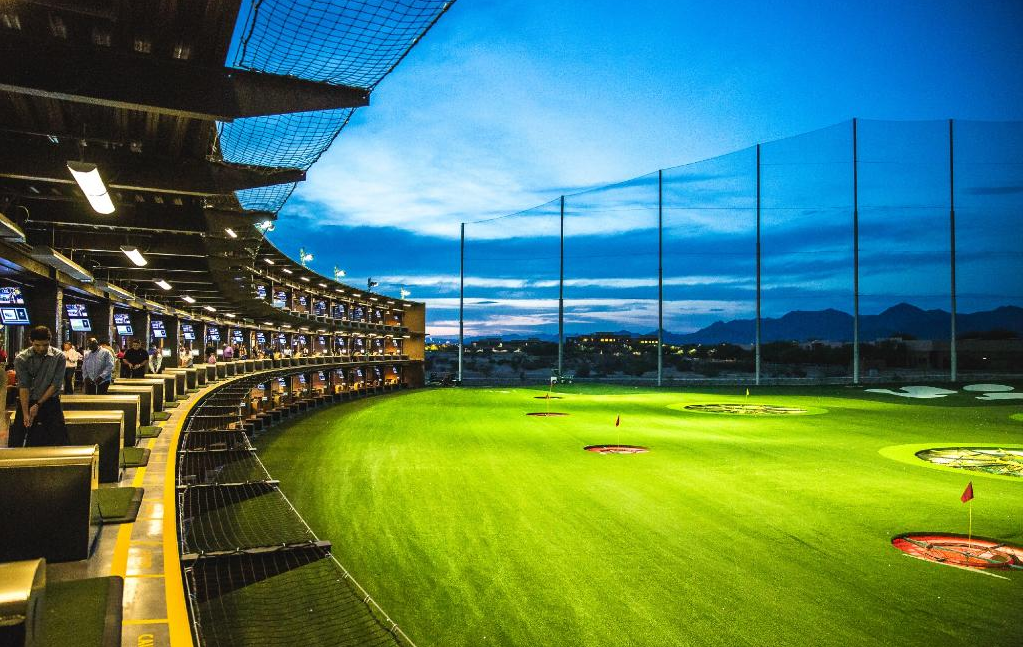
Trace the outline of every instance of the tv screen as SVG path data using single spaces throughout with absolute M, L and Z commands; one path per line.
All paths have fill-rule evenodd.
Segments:
M 123 324 L 116 325 L 117 334 L 121 336 L 133 336 L 133 329 L 131 325 Z
M 304 295 L 299 295 L 298 300 L 299 305 L 300 305 L 304 307 L 308 305 L 308 297 Z
M 319 336 L 318 339 L 318 343 L 322 346 L 326 346 L 327 344 L 326 337 L 324 336 Z
M 298 343 L 302 345 L 308 344 L 307 343 L 307 337 L 304 335 L 299 335 L 298 338 Z
M 183 335 L 183 339 L 186 341 L 193 341 L 195 340 L 195 336 L 194 332 L 184 332 Z
M 115 325 L 131 325 L 130 315 L 126 313 L 114 313 L 114 321 Z
M 182 336 L 184 340 L 189 341 L 194 341 L 195 337 L 194 328 L 192 324 L 185 324 L 181 324 Z
M 314 302 L 314 310 L 316 315 L 325 315 L 327 311 L 327 302 L 325 301 L 319 300 Z
M 299 377 L 299 383 L 302 384 L 306 384 L 306 377 L 304 374 L 300 374 Z
M 285 308 L 287 304 L 287 293 L 283 291 L 274 291 L 272 303 L 273 307 L 281 308 Z
M 220 335 L 219 330 L 213 328 L 208 331 L 208 339 L 216 341 L 220 341 Z
M 342 304 L 335 304 L 333 311 L 333 317 L 338 319 L 342 319 L 346 317 L 346 307 Z
M 263 285 L 258 285 L 257 283 L 256 287 L 257 295 L 262 299 L 266 299 L 267 295 L 267 286 Z
M 326 380 L 325 372 L 323 371 L 318 371 L 318 376 L 320 380 Z
M 165 339 L 167 335 L 165 330 L 159 330 L 155 329 L 151 332 L 153 332 L 153 339 Z
M 244 338 L 241 330 L 232 330 L 232 340 L 236 343 L 242 343 Z
M 280 378 L 277 378 L 278 382 L 279 385 L 283 387 L 287 386 L 287 382 L 286 378 L 282 377 L 278 377 Z
M 91 324 L 89 319 L 83 319 L 73 318 L 75 319 L 70 319 L 71 329 L 76 332 L 91 332 Z
M 163 320 L 151 320 L 151 327 L 155 337 L 160 338 L 165 338 L 166 334 Z M 162 335 L 158 334 L 158 331 L 163 333 Z
M 4 307 L 0 309 L 0 320 L 5 325 L 30 325 L 29 316 L 26 308 L 20 307 Z
M 265 333 L 261 332 L 257 332 L 256 337 L 257 343 L 262 344 L 266 344 L 266 337 Z
M 24 297 L 20 287 L 0 287 L 0 305 L 24 305 Z
M 79 304 L 67 303 L 65 307 L 67 314 L 70 319 L 85 319 L 89 316 L 87 312 L 85 304 Z
M 182 332 L 187 333 L 194 333 L 194 328 L 192 324 L 183 323 L 182 322 L 181 327 Z

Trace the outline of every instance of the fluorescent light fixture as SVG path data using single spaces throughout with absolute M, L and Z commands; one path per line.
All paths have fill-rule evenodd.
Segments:
M 207 305 L 203 306 L 204 309 L 210 312 L 216 312 L 216 310 L 214 307 Z
M 225 232 L 227 233 L 229 237 L 233 239 L 238 237 L 236 233 L 230 228 L 225 228 Z
M 275 263 L 272 259 L 268 258 L 263 258 L 264 262 L 270 265 L 275 265 Z
M 191 304 L 195 303 L 195 299 L 192 297 L 188 295 L 181 295 L 181 298 L 186 302 L 190 304 Z
M 304 277 L 300 277 L 302 281 L 306 282 L 310 282 L 310 279 L 307 277 L 306 277 L 302 276 Z
M 290 275 L 291 274 L 293 274 L 294 273 L 290 270 L 286 268 L 282 268 L 282 271 Z
M 135 265 L 141 267 L 145 266 L 149 263 L 136 247 L 128 245 L 124 245 L 119 248 Z
M 236 318 L 236 315 L 232 313 L 225 313 L 224 317 L 225 316 L 232 319 Z
M 318 283 L 318 286 L 322 288 L 326 288 L 328 287 L 326 284 L 321 282 L 322 283 Z
M 108 281 L 97 280 L 94 285 L 99 289 L 109 294 L 118 296 L 125 299 L 134 299 L 134 295 L 122 288 L 114 284 L 107 282 Z
M 41 245 L 37 245 L 32 248 L 30 255 L 35 259 L 82 282 L 91 283 L 94 279 L 93 275 L 84 268 L 67 257 L 47 246 Z
M 172 289 L 172 287 L 169 283 L 162 279 L 156 279 L 154 281 L 156 285 L 163 289 L 168 291 Z
M 73 161 L 67 161 L 67 167 L 85 195 L 93 209 L 100 214 L 108 214 L 113 213 L 115 209 L 95 164 Z
M 13 242 L 24 243 L 26 240 L 26 236 L 22 229 L 14 222 L 9 219 L 0 212 L 0 239 Z

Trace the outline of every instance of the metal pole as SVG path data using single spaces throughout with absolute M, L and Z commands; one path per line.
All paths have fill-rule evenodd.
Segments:
M 761 145 L 757 143 L 756 150 L 756 314 L 755 337 L 755 384 L 760 386 L 761 380 L 761 293 L 762 287 L 761 278 Z
M 662 387 L 663 373 L 663 171 L 659 169 L 658 174 L 658 330 L 657 353 L 657 385 Z
M 460 386 L 463 378 L 464 326 L 464 267 L 465 223 L 461 223 L 460 232 L 460 285 L 459 308 L 459 331 L 458 354 L 458 380 Z
M 951 304 L 950 335 L 950 378 L 953 383 L 957 381 L 957 332 L 956 323 L 957 313 L 956 274 L 956 231 L 954 201 L 954 153 L 953 120 L 949 119 L 949 166 L 950 188 L 950 286 Z
M 559 288 L 558 337 L 558 359 L 557 376 L 560 381 L 563 374 L 564 329 L 564 301 L 563 297 L 564 289 L 564 196 L 560 197 L 560 255 Z
M 859 384 L 860 380 L 859 317 L 859 233 L 858 210 L 858 160 L 857 119 L 853 118 L 852 122 L 853 128 L 853 182 L 854 196 L 853 214 L 854 290 L 853 339 L 853 384 Z

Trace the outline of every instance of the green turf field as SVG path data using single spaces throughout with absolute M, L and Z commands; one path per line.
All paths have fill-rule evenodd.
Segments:
M 334 553 L 420 647 L 467 645 L 643 646 L 678 645 L 1023 645 L 1023 571 L 997 572 L 1006 579 L 908 558 L 890 545 L 893 535 L 913 531 L 967 532 L 967 508 L 958 498 L 969 480 L 974 482 L 973 533 L 1023 544 L 1023 478 L 990 476 L 888 458 L 879 451 L 895 445 L 1001 444 L 1023 447 L 1023 421 L 1014 418 L 1023 402 L 982 402 L 965 393 L 938 400 L 913 400 L 849 389 L 755 389 L 748 402 L 809 409 L 811 415 L 747 416 L 690 412 L 670 405 L 745 402 L 741 388 L 682 393 L 618 387 L 570 387 L 549 409 L 572 414 L 562 418 L 531 418 L 523 414 L 547 408 L 539 389 L 430 389 L 356 402 L 308 415 L 257 440 L 263 462 L 316 533 L 334 544 Z M 610 457 L 582 451 L 584 445 L 617 442 L 649 446 L 650 454 Z

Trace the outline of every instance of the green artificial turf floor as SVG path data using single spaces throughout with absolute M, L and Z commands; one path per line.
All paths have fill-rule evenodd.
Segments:
M 911 531 L 967 532 L 967 507 L 958 500 L 968 481 L 974 481 L 973 533 L 1023 545 L 1023 479 L 927 468 L 880 455 L 884 447 L 917 443 L 939 446 L 985 444 L 1023 446 L 1020 402 L 982 402 L 965 393 L 938 400 L 910 400 L 856 389 L 755 389 L 748 402 L 809 408 L 813 415 L 755 416 L 689 412 L 669 405 L 747 402 L 740 388 L 688 392 L 575 386 L 548 403 L 533 398 L 543 391 L 524 389 L 464 389 L 422 390 L 329 408 L 280 427 L 256 442 L 267 469 L 319 537 L 331 541 L 340 561 L 420 647 L 466 645 L 923 645 L 1023 645 L 1023 623 L 1016 607 L 1023 598 L 1023 571 L 999 572 L 1006 579 L 908 558 L 890 545 L 892 536 Z M 600 455 L 581 450 L 586 444 L 644 444 L 651 453 L 630 456 Z M 528 417 L 548 406 L 566 417 Z

